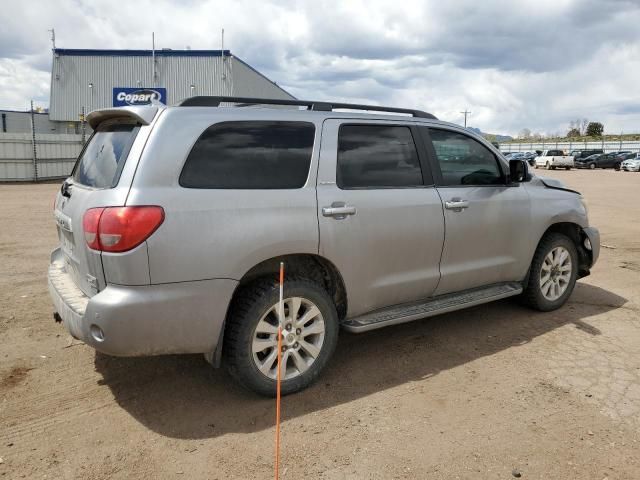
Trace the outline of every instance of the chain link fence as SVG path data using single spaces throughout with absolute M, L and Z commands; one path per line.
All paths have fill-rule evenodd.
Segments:
M 0 133 L 0 182 L 35 181 L 64 178 L 69 175 L 84 144 L 84 136 L 80 134 L 44 134 L 22 133 Z
M 585 150 L 602 149 L 605 153 L 623 151 L 640 152 L 640 141 L 622 141 L 618 140 L 614 141 L 585 141 L 571 142 L 543 141 L 527 141 L 507 143 L 500 143 L 500 150 L 505 153 L 512 152 L 523 152 L 540 150 L 557 149 L 569 152 L 573 150 Z

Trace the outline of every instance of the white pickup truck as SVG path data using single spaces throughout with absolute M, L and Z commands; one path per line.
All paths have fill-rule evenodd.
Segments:
M 541 155 L 535 158 L 535 168 L 543 167 L 547 169 L 563 168 L 570 170 L 574 165 L 574 157 L 570 155 L 566 155 L 562 150 L 544 150 Z

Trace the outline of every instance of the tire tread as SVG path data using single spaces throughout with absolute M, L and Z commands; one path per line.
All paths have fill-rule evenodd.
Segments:
M 252 316 L 252 311 L 255 306 L 266 301 L 268 297 L 278 293 L 279 287 L 278 283 L 274 280 L 262 278 L 243 286 L 234 299 L 230 309 L 225 330 L 225 338 L 223 346 L 223 358 L 226 368 L 235 381 L 245 388 L 266 396 L 275 396 L 275 389 L 263 381 L 253 378 L 254 371 L 247 371 L 247 364 L 243 361 L 244 349 L 248 340 L 246 329 L 255 320 Z M 314 290 L 324 296 L 332 311 L 333 319 L 325 318 L 325 329 L 331 328 L 329 322 L 333 321 L 335 330 L 333 338 L 324 337 L 328 348 L 323 358 L 319 358 L 307 372 L 282 384 L 281 391 L 283 395 L 289 394 L 304 389 L 316 380 L 321 373 L 328 360 L 332 355 L 337 342 L 338 322 L 335 307 L 329 295 L 318 283 L 303 277 L 293 276 L 286 279 L 285 294 L 287 289 L 306 287 Z

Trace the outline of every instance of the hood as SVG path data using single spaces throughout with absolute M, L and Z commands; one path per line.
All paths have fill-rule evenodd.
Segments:
M 549 177 L 545 177 L 534 175 L 532 178 L 531 183 L 535 185 L 540 185 L 552 189 L 565 191 L 581 195 L 580 192 L 567 188 L 565 184 L 561 181 L 557 179 Z
M 549 186 L 566 189 L 566 185 L 561 181 L 555 178 L 539 176 L 540 177 L 538 177 L 545 186 Z

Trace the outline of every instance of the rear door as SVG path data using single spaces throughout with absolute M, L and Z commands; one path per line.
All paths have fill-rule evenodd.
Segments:
M 441 279 L 435 294 L 440 295 L 495 283 L 522 280 L 527 270 L 532 240 L 527 233 L 530 222 L 530 200 L 525 188 L 520 184 L 510 185 L 506 183 L 505 167 L 488 147 L 460 130 L 423 127 L 421 131 L 430 152 L 436 184 L 444 205 L 445 228 L 446 234 L 440 267 Z
M 334 263 L 341 273 L 347 289 L 349 318 L 375 309 L 429 297 L 435 290 L 440 279 L 439 264 L 444 237 L 442 204 L 433 182 L 423 145 L 419 140 L 419 133 L 413 123 L 326 119 L 324 123 L 317 185 L 318 215 L 320 230 L 320 254 Z
M 85 241 L 82 222 L 84 214 L 89 208 L 102 206 L 125 205 L 130 183 L 117 187 L 127 158 L 140 127 L 129 120 L 111 120 L 100 124 L 78 159 L 71 176 L 66 180 L 56 198 L 54 211 L 61 250 L 63 254 L 66 270 L 76 284 L 86 295 L 91 296 L 104 287 L 105 283 L 100 253 L 88 248 Z

